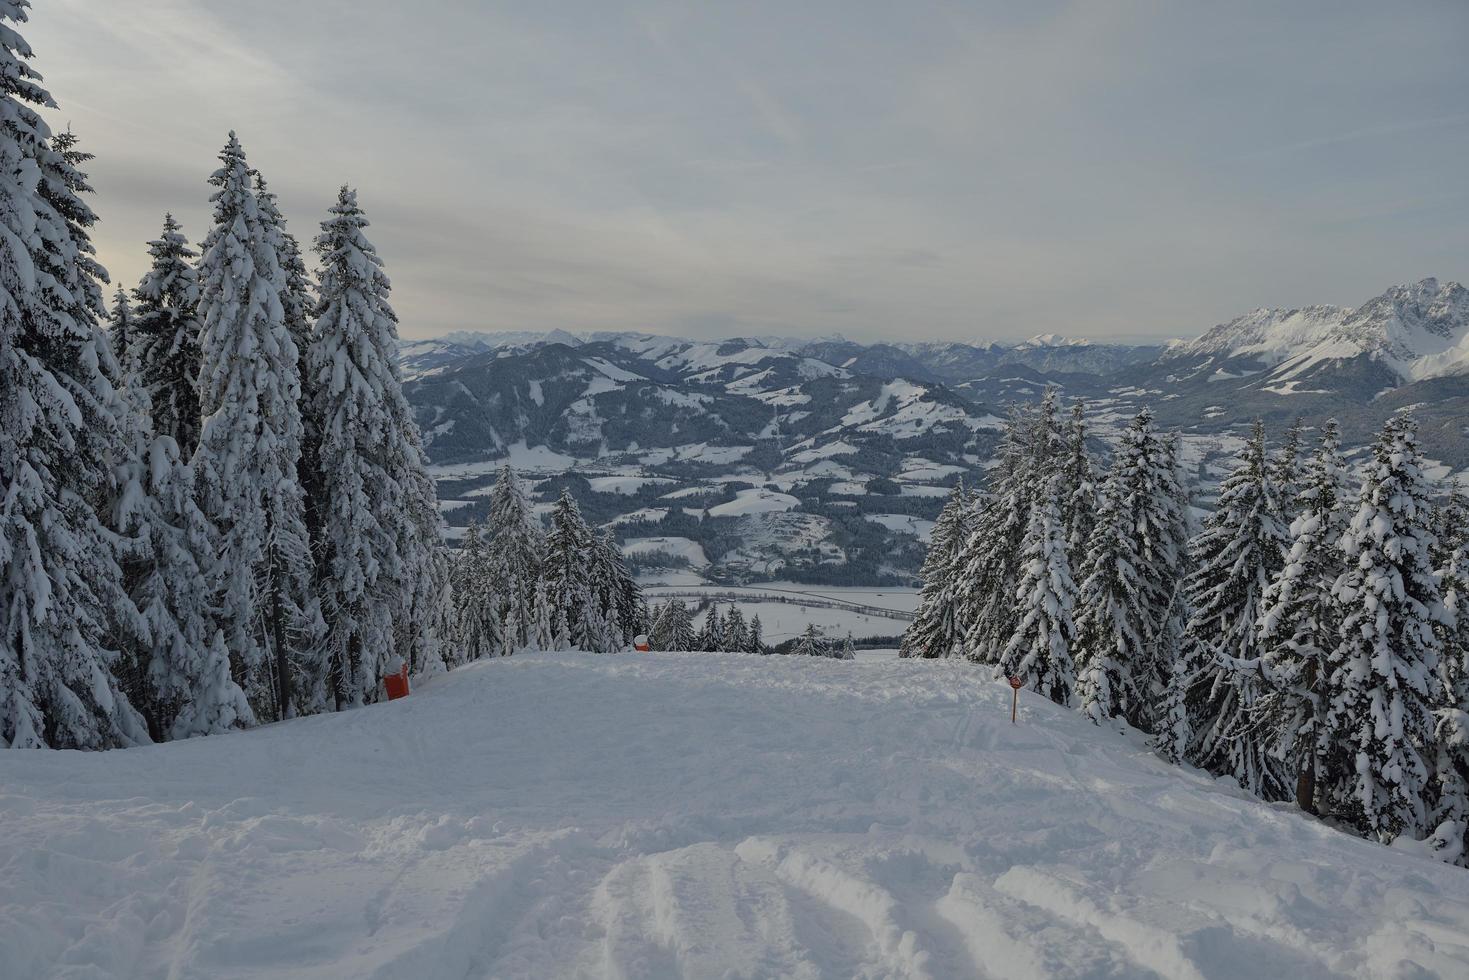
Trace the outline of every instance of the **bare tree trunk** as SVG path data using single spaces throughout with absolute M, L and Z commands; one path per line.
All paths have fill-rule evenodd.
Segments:
M 280 702 L 280 716 L 283 719 L 295 717 L 293 698 L 290 658 L 285 641 L 280 598 L 278 585 L 273 583 L 271 599 L 271 620 Z
M 1314 753 L 1310 753 L 1303 761 L 1298 777 L 1296 789 L 1296 803 L 1301 810 L 1312 815 L 1317 815 L 1315 803 L 1316 769 L 1316 759 Z

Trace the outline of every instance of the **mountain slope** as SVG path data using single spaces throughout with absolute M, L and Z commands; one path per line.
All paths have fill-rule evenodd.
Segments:
M 1469 970 L 1469 873 L 1340 834 L 1283 807 L 1269 808 L 1201 775 L 1165 765 L 1140 744 L 1022 691 L 1019 725 L 1009 724 L 1010 691 L 969 664 L 897 661 L 852 663 L 712 654 L 529 655 L 479 663 L 431 681 L 405 700 L 233 734 L 108 753 L 12 753 L 5 763 L 6 834 L 0 840 L 0 956 L 8 980 L 56 976 L 292 978 L 579 977 L 1205 977 L 1464 976 Z
M 1405 382 L 1469 372 L 1469 292 L 1461 284 L 1429 278 L 1412 284 L 1393 287 L 1354 310 L 1333 306 L 1314 306 L 1299 310 L 1259 309 L 1215 328 L 1193 341 L 1169 348 L 1159 361 L 1255 359 L 1268 369 L 1267 378 L 1280 382 L 1301 381 L 1338 369 L 1342 363 L 1364 358 L 1377 363 Z

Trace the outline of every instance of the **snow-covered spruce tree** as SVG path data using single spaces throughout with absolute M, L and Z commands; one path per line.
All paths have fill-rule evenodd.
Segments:
M 756 654 L 764 654 L 768 652 L 764 642 L 763 633 L 763 627 L 758 614 L 751 617 L 748 628 L 748 645 L 745 652 Z
M 744 652 L 749 643 L 747 629 L 741 610 L 737 605 L 732 603 L 725 617 L 722 625 L 723 641 L 722 649 L 727 652 Z
M 268 246 L 274 252 L 280 273 L 280 299 L 283 322 L 298 352 L 299 383 L 298 406 L 304 422 L 298 466 L 298 476 L 306 495 L 305 520 L 312 543 L 320 540 L 321 529 L 318 505 L 325 501 L 319 481 L 320 467 L 316 457 L 320 434 L 314 429 L 309 407 L 314 399 L 313 381 L 306 369 L 306 356 L 311 344 L 311 328 L 316 319 L 312 285 L 298 240 L 288 231 L 275 194 L 269 190 L 266 180 L 258 169 L 251 169 L 250 175 L 262 233 Z
M 1432 627 L 1446 620 L 1438 579 L 1431 565 L 1430 495 L 1412 416 L 1402 415 L 1389 420 L 1366 467 L 1357 509 L 1340 541 L 1347 567 L 1333 591 L 1342 611 L 1341 641 L 1332 654 L 1326 685 L 1325 742 L 1330 746 L 1321 773 L 1321 799 L 1330 812 L 1355 826 L 1363 834 L 1387 842 L 1401 835 L 1420 838 L 1428 828 L 1425 801 L 1433 739 L 1434 679 L 1439 666 L 1441 639 Z
M 453 607 L 449 552 L 446 544 L 444 520 L 438 502 L 436 485 L 429 473 L 419 428 L 410 415 L 405 437 L 409 451 L 408 484 L 405 489 L 407 521 L 399 526 L 410 538 L 408 544 L 399 549 L 409 556 L 405 561 L 413 583 L 410 615 L 399 623 L 398 648 L 413 675 L 431 674 L 447 669 L 452 651 L 448 648 Z
M 42 165 L 37 191 L 62 218 L 73 249 L 67 261 L 55 270 L 58 280 L 68 292 L 70 307 L 78 318 L 86 319 L 94 328 L 108 315 L 103 295 L 103 286 L 110 281 L 107 271 L 99 263 L 88 231 L 97 221 L 96 215 L 82 200 L 81 195 L 93 192 L 80 166 L 95 158 L 93 154 L 78 149 L 78 139 L 69 129 L 53 137 L 52 147 L 60 157 L 60 166 Z M 111 366 L 104 362 L 104 373 Z
M 369 223 L 358 205 L 355 192 L 343 186 L 314 246 L 321 258 L 320 293 L 305 372 L 312 395 L 308 411 L 316 437 L 316 479 L 326 506 L 319 509 L 318 588 L 327 629 L 325 644 L 332 695 L 339 710 L 376 700 L 388 659 L 403 653 L 402 643 L 429 624 L 414 622 L 429 611 L 415 606 L 415 597 L 433 590 L 422 581 L 434 578 L 439 535 L 416 519 L 411 495 L 428 483 L 415 420 L 403 394 L 397 359 L 397 322 L 388 300 L 390 285 L 375 249 L 364 233 Z M 516 646 L 524 642 L 517 623 Z
M 663 651 L 689 651 L 695 648 L 695 635 L 691 616 L 687 606 L 680 598 L 669 598 L 660 609 L 650 636 L 650 645 L 653 649 Z
M 1340 453 L 1337 425 L 1334 420 L 1325 423 L 1320 447 L 1307 464 L 1288 533 L 1288 549 L 1283 565 L 1263 595 L 1257 625 L 1261 667 L 1268 689 L 1255 707 L 1256 725 L 1272 744 L 1271 754 L 1282 763 L 1284 774 L 1295 776 L 1294 792 L 1297 805 L 1307 812 L 1316 813 L 1316 776 L 1325 748 L 1321 729 L 1322 693 L 1328 656 L 1340 637 L 1339 615 L 1331 590 L 1344 568 L 1338 541 L 1344 528 L 1345 468 Z
M 588 565 L 594 545 L 593 537 L 570 493 L 564 488 L 551 513 L 550 527 L 546 539 L 542 572 L 549 599 L 565 627 L 567 644 L 558 644 L 558 649 L 565 649 L 569 646 L 592 652 L 600 640 L 600 626 L 588 576 Z
M 831 656 L 830 642 L 814 623 L 809 623 L 790 652 L 794 655 L 799 656 L 824 657 Z
M 494 654 L 491 645 L 491 611 L 487 586 L 488 576 L 485 546 L 478 522 L 469 524 L 459 549 L 450 562 L 449 574 L 453 607 L 450 619 L 450 654 L 451 666 L 474 661 Z
M 1075 658 L 1082 711 L 1095 722 L 1121 716 L 1140 727 L 1154 718 L 1150 699 L 1157 698 L 1159 654 L 1155 647 L 1166 626 L 1176 589 L 1166 575 L 1177 576 L 1180 566 L 1176 552 L 1175 502 L 1168 499 L 1176 482 L 1168 477 L 1173 465 L 1166 443 L 1153 429 L 1151 412 L 1143 410 L 1124 433 L 1100 496 L 1094 525 L 1080 568 L 1076 617 L 1077 637 Z
M 136 341 L 134 317 L 126 292 L 120 285 L 115 292 L 112 308 L 108 318 L 108 337 L 111 350 L 121 376 L 127 375 L 136 353 Z
M 1062 705 L 1070 705 L 1076 687 L 1072 651 L 1076 632 L 1072 617 L 1075 593 L 1058 502 L 1061 480 L 1054 477 L 1049 487 L 1043 489 L 1032 507 L 1030 520 L 1021 548 L 1021 571 L 1016 597 L 1020 620 L 996 667 L 996 676 L 1020 677 L 1025 686 Z
M 1442 648 L 1438 676 L 1439 697 L 1435 717 L 1435 750 L 1429 794 L 1429 826 L 1435 828 L 1432 836 L 1442 859 L 1469 867 L 1469 499 L 1456 482 L 1447 501 L 1438 511 L 1439 573 L 1447 617 L 1437 627 Z
M 1280 504 L 1283 522 L 1288 525 L 1293 522 L 1297 512 L 1296 506 L 1302 492 L 1302 469 L 1300 464 L 1301 448 L 1304 425 L 1303 420 L 1297 417 L 1285 432 L 1279 448 L 1273 456 L 1270 465 L 1270 478 Z
M 1261 670 L 1257 624 L 1266 591 L 1282 567 L 1286 539 L 1272 485 L 1263 424 L 1256 421 L 1251 438 L 1239 452 L 1235 468 L 1221 484 L 1217 506 L 1192 544 L 1192 569 L 1186 589 L 1190 617 L 1186 626 L 1180 669 L 1174 673 L 1168 696 L 1171 702 L 1182 698 L 1188 732 L 1169 729 L 1158 734 L 1166 756 L 1174 759 L 1181 747 L 1188 761 L 1217 774 L 1231 776 L 1253 794 L 1269 799 L 1284 799 L 1291 792 L 1278 759 L 1272 757 L 1270 733 L 1257 724 L 1258 705 L 1267 690 Z
M 280 293 L 283 275 L 258 213 L 243 149 L 232 132 L 220 156 L 222 165 L 213 175 L 214 226 L 203 243 L 199 267 L 201 286 L 199 314 L 202 323 L 200 392 L 203 423 L 193 462 L 202 509 L 221 533 L 220 559 L 228 574 L 222 588 L 225 639 L 258 719 L 269 721 L 327 707 L 326 669 L 320 642 L 320 618 L 313 594 L 311 549 L 304 520 L 304 496 L 297 469 L 302 439 L 297 348 L 283 321 Z
M 660 605 L 653 605 L 648 635 L 648 642 L 651 650 L 663 650 L 667 648 L 663 645 L 667 639 L 667 633 L 668 619 L 674 599 L 670 598 Z
M 960 600 L 959 618 L 965 630 L 963 643 L 969 658 L 986 663 L 996 663 L 1020 620 L 1014 597 L 1020 574 L 1020 549 L 1038 489 L 1046 487 L 1065 457 L 1065 440 L 1059 419 L 1057 389 L 1049 386 L 1035 411 L 1013 411 L 1000 447 L 1000 463 L 973 518 L 973 527 L 957 578 L 956 595 Z
M 900 657 L 932 658 L 963 655 L 964 628 L 957 615 L 964 604 L 958 590 L 965 551 L 974 530 L 974 504 L 960 481 L 951 492 L 932 529 L 928 551 L 921 572 L 922 585 L 916 616 L 903 635 Z
M 182 461 L 172 436 L 151 432 L 146 391 L 139 371 L 127 372 L 123 429 L 132 449 L 120 457 L 110 521 L 126 544 L 123 565 L 129 590 L 146 628 L 127 638 L 133 684 L 129 696 L 145 718 L 155 741 L 213 734 L 255 723 L 246 695 L 233 678 L 222 632 L 216 627 L 215 588 L 220 571 L 216 555 L 218 535 L 195 502 L 192 470 Z
M 199 380 L 201 360 L 200 336 L 201 329 L 197 314 L 199 291 L 197 274 L 191 261 L 195 257 L 172 214 L 165 214 L 162 235 L 149 243 L 150 267 L 134 291 L 133 342 L 156 431 L 174 439 L 183 460 L 191 457 L 197 445 L 200 421 Z
M 848 660 L 856 660 L 855 642 L 852 634 L 849 630 L 840 645 L 836 650 L 833 655 L 835 659 Z
M 98 749 L 148 741 L 143 720 L 126 700 L 112 672 L 116 652 L 106 634 L 128 605 L 113 543 L 95 507 L 111 489 L 110 464 L 122 446 L 115 412 L 119 401 L 107 375 L 117 370 L 98 319 L 101 308 L 100 276 L 85 231 L 96 219 L 79 195 L 85 180 L 56 146 L 35 108 L 54 104 L 28 62 L 33 52 L 12 25 L 26 20 L 26 3 L 0 0 L 0 173 L 7 175 L 0 187 L 0 351 L 0 539 L 0 746 Z
M 526 648 L 522 638 L 527 634 L 521 621 L 518 609 L 514 605 L 507 607 L 504 617 L 502 627 L 500 652 L 502 656 L 510 656 Z
M 1066 456 L 1061 468 L 1060 498 L 1059 503 L 1068 556 L 1074 567 L 1082 560 L 1095 523 L 1097 502 L 1096 478 L 1091 457 L 1086 445 L 1085 403 L 1078 401 L 1073 406 L 1070 424 L 1066 434 Z
M 592 566 L 592 587 L 604 625 L 607 639 L 603 645 L 603 653 L 625 648 L 633 637 L 646 630 L 645 603 L 641 588 L 628 570 L 620 549 L 610 529 L 606 529 L 599 535 L 593 535 Z
M 492 588 L 496 593 L 499 616 L 508 617 L 513 610 L 520 633 L 515 639 L 518 646 L 524 646 L 528 640 L 527 632 L 535 618 L 532 607 L 536 583 L 540 576 L 540 564 L 544 538 L 521 484 L 509 462 L 503 466 L 491 491 L 487 530 L 487 551 Z
M 723 646 L 723 633 L 718 604 L 711 603 L 707 610 L 703 624 L 698 633 L 695 642 L 697 649 L 701 652 L 719 652 Z
M 544 580 L 538 579 L 533 589 L 532 608 L 532 620 L 528 637 L 528 649 L 535 651 L 547 651 L 556 649 L 555 643 L 554 613 L 548 599 Z

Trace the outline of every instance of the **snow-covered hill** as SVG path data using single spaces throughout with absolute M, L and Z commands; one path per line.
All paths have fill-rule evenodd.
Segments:
M 406 700 L 232 734 L 106 754 L 7 752 L 0 770 L 0 972 L 9 980 L 56 977 L 373 978 L 580 977 L 1169 977 L 1453 977 L 1469 975 L 1469 874 L 1409 853 L 1362 842 L 1157 760 L 1134 738 L 1098 729 L 1067 710 L 1022 693 L 1019 725 L 1009 724 L 1009 692 L 969 664 L 821 661 L 700 654 L 595 656 L 557 653 L 483 662 L 429 682 Z

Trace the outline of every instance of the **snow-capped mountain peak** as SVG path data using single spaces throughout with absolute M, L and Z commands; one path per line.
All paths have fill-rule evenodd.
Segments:
M 1015 346 L 1020 349 L 1033 348 L 1086 347 L 1092 344 L 1091 339 L 1068 337 L 1051 332 L 1035 335 Z
M 1404 381 L 1469 372 L 1469 290 L 1458 283 L 1428 278 L 1415 283 L 1394 286 L 1355 309 L 1323 304 L 1292 310 L 1260 308 L 1213 328 L 1193 341 L 1169 347 L 1163 357 L 1254 358 L 1275 369 L 1272 376 L 1297 377 L 1325 363 L 1366 357 L 1383 365 Z

